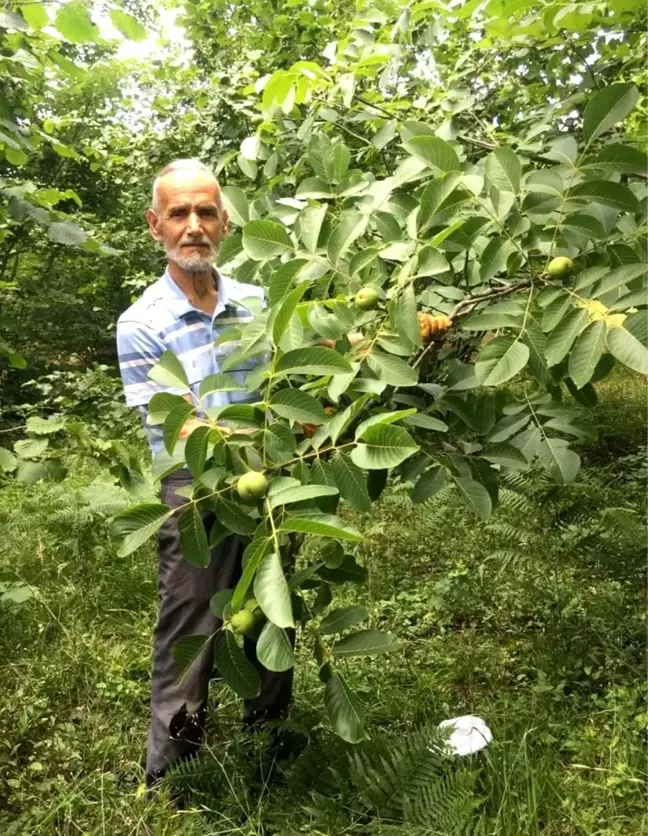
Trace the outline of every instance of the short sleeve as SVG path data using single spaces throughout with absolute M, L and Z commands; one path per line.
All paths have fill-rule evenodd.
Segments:
M 150 379 L 148 373 L 167 349 L 162 341 L 146 324 L 135 321 L 118 320 L 116 332 L 118 359 L 125 394 L 126 404 L 133 407 L 147 405 L 154 394 L 164 391 L 177 391 L 161 385 Z

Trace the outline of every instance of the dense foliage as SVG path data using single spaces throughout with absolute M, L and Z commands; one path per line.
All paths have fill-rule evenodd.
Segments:
M 105 464 L 139 504 L 120 511 L 111 526 L 121 558 L 141 547 L 171 513 L 153 498 L 157 479 L 186 464 L 195 478 L 179 521 L 185 559 L 206 566 L 210 547 L 232 532 L 246 538 L 245 571 L 236 589 L 214 597 L 213 608 L 226 621 L 215 642 L 216 662 L 226 682 L 242 697 L 257 694 L 260 679 L 239 648 L 241 626 L 256 635 L 259 659 L 271 670 L 285 670 L 296 662 L 286 630 L 298 624 L 317 663 L 329 723 L 347 743 L 365 739 L 364 709 L 349 685 L 346 659 L 401 649 L 394 634 L 361 626 L 370 615 L 363 603 L 334 599 L 334 587 L 367 579 L 355 551 L 363 536 L 348 514 L 370 512 L 388 484 L 422 504 L 453 490 L 477 520 L 489 520 L 515 474 L 538 473 L 557 489 L 576 480 L 581 463 L 577 446 L 597 436 L 588 412 L 597 405 L 597 388 L 619 365 L 646 376 L 646 202 L 645 9 L 631 0 L 594 4 L 471 2 L 448 5 L 432 0 L 370 4 L 187 2 L 179 17 L 193 45 L 189 62 L 171 48 L 143 63 L 120 61 L 96 25 L 97 12 L 74 0 L 54 9 L 29 1 L 0 14 L 0 72 L 6 80 L 0 99 L 0 262 L 4 419 L 12 444 L 0 449 L 0 469 L 26 487 L 65 476 L 72 462 L 90 456 Z M 222 271 L 266 288 L 267 306 L 246 299 L 251 322 L 226 336 L 243 341 L 218 374 L 204 381 L 193 408 L 181 397 L 189 388 L 186 372 L 174 356 L 166 354 L 150 375 L 168 391 L 154 396 L 148 420 L 163 425 L 166 450 L 149 472 L 130 437 L 137 433 L 109 396 L 100 410 L 78 405 L 114 361 L 115 316 L 160 272 L 163 260 L 148 240 L 142 220 L 153 173 L 176 156 L 197 156 L 214 165 L 233 226 L 218 259 Z M 103 11 L 125 37 L 139 42 L 156 23 L 156 9 L 110 4 Z M 221 391 L 256 395 L 256 403 L 206 409 L 201 400 Z M 176 648 L 180 674 L 209 639 L 189 636 Z M 179 443 L 185 421 L 199 413 L 207 422 Z M 219 519 L 207 538 L 199 514 L 213 509 Z M 244 387 L 227 374 L 234 368 L 252 368 Z M 242 486 L 249 473 L 265 473 L 258 485 Z

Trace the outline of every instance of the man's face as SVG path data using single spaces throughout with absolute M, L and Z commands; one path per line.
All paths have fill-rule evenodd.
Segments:
M 198 170 L 182 169 L 168 173 L 158 184 L 158 212 L 148 209 L 147 219 L 152 237 L 164 244 L 168 259 L 190 273 L 209 271 L 217 255 L 222 240 L 226 237 L 228 229 L 228 218 L 226 210 L 222 207 L 218 183 L 208 173 Z

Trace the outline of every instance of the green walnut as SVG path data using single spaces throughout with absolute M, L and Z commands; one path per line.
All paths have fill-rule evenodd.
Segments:
M 266 478 L 263 473 L 255 471 L 250 471 L 240 477 L 237 483 L 237 490 L 240 497 L 245 500 L 256 499 L 264 497 L 267 491 L 268 484 Z
M 562 280 L 568 278 L 573 273 L 574 267 L 574 263 L 569 257 L 554 257 L 549 264 L 547 270 L 548 276 L 553 279 Z
M 242 609 L 231 616 L 230 623 L 235 633 L 243 635 L 247 635 L 254 627 L 255 623 L 255 618 L 252 612 L 246 609 Z
M 357 306 L 362 310 L 366 311 L 375 309 L 378 305 L 379 297 L 377 291 L 372 287 L 368 286 L 364 286 L 356 293 L 354 301 Z
M 254 611 L 258 609 L 259 605 L 255 598 L 251 598 L 244 602 L 244 610 L 254 613 Z

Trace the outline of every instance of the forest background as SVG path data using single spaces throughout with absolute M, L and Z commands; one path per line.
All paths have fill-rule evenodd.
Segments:
M 531 2 L 6 3 L 0 14 L 0 825 L 3 833 L 482 834 L 588 834 L 642 833 L 644 827 L 646 6 L 633 0 L 568 4 Z M 380 287 L 394 331 L 408 328 L 407 286 L 416 287 L 415 307 L 461 319 L 461 333 L 435 346 L 425 392 L 431 403 L 402 393 L 395 407 L 420 409 L 416 435 L 450 428 L 453 454 L 437 444 L 435 464 L 396 470 L 370 513 L 351 491 L 343 519 L 365 535 L 334 592 L 333 607 L 363 607 L 374 626 L 398 638 L 399 650 L 349 667 L 348 682 L 364 704 L 364 719 L 340 725 L 340 714 L 323 705 L 319 666 L 300 648 L 296 706 L 287 727 L 299 743 L 290 762 L 269 760 L 264 736 L 248 740 L 237 731 L 238 700 L 218 682 L 213 691 L 220 698 L 204 759 L 174 778 L 188 788 L 195 805 L 185 813 L 147 803 L 142 794 L 141 753 L 147 724 L 150 635 L 155 613 L 155 550 L 149 545 L 126 557 L 109 538 L 111 518 L 141 499 L 148 454 L 138 420 L 123 405 L 114 342 L 116 317 L 163 271 L 165 254 L 152 243 L 143 221 L 155 172 L 172 158 L 196 156 L 212 166 L 225 186 L 233 227 L 219 263 L 242 280 L 268 285 L 288 247 L 273 225 L 260 228 L 265 252 L 245 228 L 250 223 L 280 224 L 297 231 L 309 252 L 353 273 L 345 290 Z M 429 749 L 438 721 L 467 713 L 486 719 L 495 739 L 481 754 L 441 760 Z M 380 343 L 383 367 L 370 365 L 369 377 L 394 386 L 407 350 L 385 335 Z M 538 290 L 547 256 L 564 253 L 577 263 L 567 302 L 558 281 Z M 291 327 L 284 348 L 302 347 L 314 333 L 340 339 L 339 326 L 322 316 Z M 332 233 L 320 217 L 312 248 L 298 214 L 325 206 L 343 226 L 344 241 L 327 246 Z M 397 176 L 399 194 L 372 214 L 371 238 L 357 214 L 378 184 Z M 528 397 L 542 414 L 523 438 L 514 403 Z M 499 469 L 499 488 L 477 462 L 466 472 L 454 458 L 482 454 Z M 475 377 L 471 368 L 486 338 L 497 336 Z M 325 273 L 310 275 L 318 294 L 334 296 Z M 488 311 L 503 290 L 522 293 Z M 471 299 L 488 287 L 493 296 L 482 308 Z M 434 187 L 418 190 L 432 171 Z

